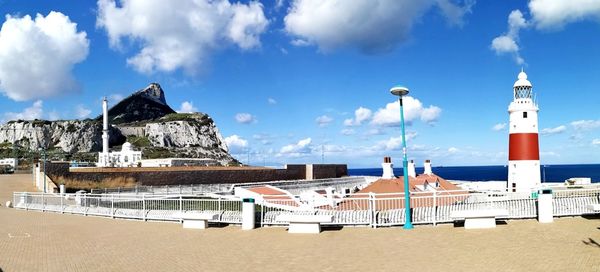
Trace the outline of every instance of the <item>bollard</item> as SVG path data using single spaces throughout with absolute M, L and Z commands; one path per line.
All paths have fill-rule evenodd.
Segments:
M 538 193 L 538 221 L 541 223 L 553 223 L 553 218 L 552 189 L 541 189 Z
M 86 192 L 87 191 L 81 190 L 76 192 L 75 201 L 78 207 L 79 206 L 84 206 L 84 198 L 83 198 Z
M 243 198 L 242 213 L 242 230 L 251 230 L 255 228 L 255 199 L 251 198 Z
M 61 196 L 65 195 L 66 191 L 66 188 L 64 184 L 60 184 L 59 187 L 59 191 Z

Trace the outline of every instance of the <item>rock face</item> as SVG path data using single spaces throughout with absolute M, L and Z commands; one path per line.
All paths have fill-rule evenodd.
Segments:
M 211 117 L 204 113 L 184 114 L 179 114 L 167 105 L 162 88 L 156 83 L 152 83 L 146 88 L 136 92 L 115 105 L 109 111 L 109 119 L 112 126 L 109 131 L 110 141 L 110 146 L 117 149 L 127 140 L 133 140 L 134 148 L 143 150 L 143 158 L 161 158 L 172 157 L 195 158 L 212 158 L 225 165 L 238 163 L 228 152 L 228 149 L 219 131 Z M 34 150 L 42 148 L 68 154 L 81 153 L 89 153 L 87 157 L 95 158 L 94 152 L 102 151 L 102 115 L 94 120 L 48 121 L 37 120 L 31 121 L 12 121 L 0 126 L 0 143 L 13 143 L 25 149 Z M 137 132 L 132 135 L 131 131 Z
M 4 125 L 0 126 L 0 143 L 4 142 L 13 143 L 25 149 L 36 150 L 40 148 L 44 148 L 48 150 L 61 150 L 66 153 L 87 152 L 91 152 L 101 150 L 101 143 L 102 126 L 99 122 L 74 120 L 72 121 L 57 121 L 53 122 L 36 120 L 32 121 L 20 121 L 11 121 Z M 125 139 L 117 129 L 109 129 L 110 144 L 116 145 L 125 141 Z
M 144 121 L 157 119 L 169 114 L 176 113 L 166 102 L 164 92 L 158 83 L 152 83 L 147 87 L 138 91 L 129 96 L 110 108 L 108 112 L 109 118 L 109 122 L 112 124 L 117 124 Z M 96 118 L 97 122 L 102 120 L 102 114 Z

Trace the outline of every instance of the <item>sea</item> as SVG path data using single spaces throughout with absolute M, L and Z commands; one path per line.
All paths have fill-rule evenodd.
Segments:
M 468 181 L 506 181 L 508 174 L 507 166 L 440 166 L 438 167 L 432 167 L 432 171 L 439 176 L 447 180 Z M 577 164 L 575 165 L 542 165 L 540 170 L 541 174 L 542 182 L 563 182 L 567 179 L 574 177 L 586 177 L 591 178 L 593 183 L 600 183 L 600 164 Z M 382 168 L 358 168 L 356 169 L 347 169 L 350 176 L 382 176 Z M 402 175 L 402 168 L 394 168 L 394 173 L 398 176 Z M 423 167 L 416 167 L 416 174 L 423 173 Z

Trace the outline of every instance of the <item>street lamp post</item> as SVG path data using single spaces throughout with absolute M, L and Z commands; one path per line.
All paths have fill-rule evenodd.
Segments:
M 404 118 L 403 107 L 403 101 L 402 97 L 408 94 L 409 92 L 408 88 L 401 86 L 395 86 L 390 89 L 390 91 L 393 95 L 398 96 L 400 109 L 401 129 L 402 138 L 403 146 L 402 153 L 403 151 L 403 177 L 404 181 L 405 201 L 405 223 L 403 227 L 405 229 L 412 229 L 413 227 L 411 218 L 410 197 L 410 193 L 408 173 L 408 164 L 406 143 L 405 132 Z

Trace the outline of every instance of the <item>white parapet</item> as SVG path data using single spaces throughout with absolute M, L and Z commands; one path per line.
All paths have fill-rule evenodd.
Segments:
M 538 221 L 541 223 L 552 223 L 553 221 L 553 206 L 552 193 L 543 193 L 543 189 L 538 196 Z

